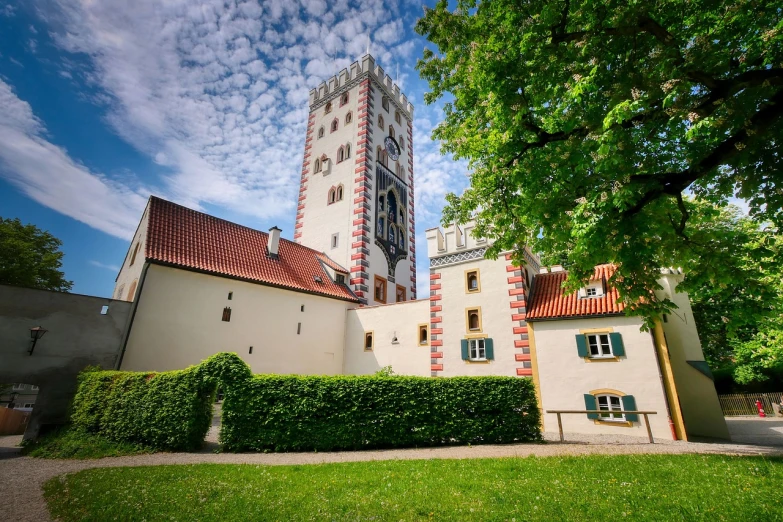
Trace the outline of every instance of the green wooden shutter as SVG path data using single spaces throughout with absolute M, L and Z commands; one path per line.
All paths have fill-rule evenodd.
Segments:
M 588 351 L 586 339 L 585 335 L 581 334 L 576 334 L 576 340 L 578 355 L 580 357 L 588 357 Z
M 613 355 L 618 356 L 625 356 L 624 343 L 623 345 L 622 336 L 620 333 L 609 333 L 612 350 Z
M 489 360 L 493 360 L 494 358 L 494 353 L 493 340 L 490 338 L 486 338 L 485 341 L 485 351 L 486 359 Z
M 635 401 L 634 396 L 630 395 L 625 396 L 621 397 L 622 407 L 623 405 L 623 410 L 632 411 L 638 410 Z M 638 414 L 625 414 L 626 420 L 633 422 L 638 422 Z
M 467 339 L 462 339 L 461 342 L 461 349 L 462 359 L 465 360 L 469 360 L 468 341 Z
M 585 410 L 598 410 L 597 402 L 595 396 L 588 394 L 584 394 Z M 586 415 L 588 419 L 598 419 L 599 414 L 595 413 L 590 413 Z

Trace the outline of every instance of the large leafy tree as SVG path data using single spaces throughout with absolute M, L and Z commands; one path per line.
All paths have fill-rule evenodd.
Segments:
M 63 254 L 60 250 L 62 242 L 50 233 L 30 224 L 25 225 L 18 219 L 4 219 L 0 216 L 0 284 L 67 292 L 71 289 L 73 283 L 65 279 L 64 273 L 60 270 Z
M 426 51 L 417 68 L 430 85 L 427 103 L 445 97 L 445 119 L 432 133 L 454 157 L 468 159 L 472 185 L 461 195 L 449 195 L 443 221 L 476 219 L 476 233 L 495 240 L 490 255 L 526 244 L 542 252 L 565 252 L 570 268 L 568 287 L 573 288 L 588 277 L 596 263 L 613 262 L 619 266 L 614 281 L 633 312 L 651 319 L 671 306 L 651 298 L 660 267 L 694 265 L 694 259 L 710 250 L 710 244 L 698 244 L 693 234 L 700 235 L 684 195 L 689 192 L 704 201 L 721 204 L 733 195 L 746 199 L 754 219 L 779 225 L 783 220 L 783 164 L 781 154 L 783 103 L 783 20 L 779 2 L 759 0 L 716 1 L 560 0 L 458 0 L 454 11 L 442 0 L 419 21 L 416 29 L 437 47 Z M 702 260 L 713 283 L 732 283 L 730 271 L 722 271 L 719 258 Z

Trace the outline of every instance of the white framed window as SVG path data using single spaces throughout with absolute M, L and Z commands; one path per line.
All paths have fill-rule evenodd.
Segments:
M 607 412 L 607 413 L 599 413 L 599 419 L 611 421 L 625 421 L 625 415 L 622 413 L 623 411 L 622 401 L 620 396 L 607 394 L 602 395 L 597 395 L 596 399 L 599 410 Z
M 586 288 L 586 295 L 589 297 L 593 297 L 597 296 L 597 289 L 594 287 L 590 287 Z
M 469 360 L 486 360 L 486 352 L 485 339 L 468 339 L 469 351 Z
M 614 356 L 611 345 L 610 337 L 608 333 L 604 334 L 590 334 L 586 336 L 589 350 L 589 357 L 593 358 L 608 357 L 612 357 Z

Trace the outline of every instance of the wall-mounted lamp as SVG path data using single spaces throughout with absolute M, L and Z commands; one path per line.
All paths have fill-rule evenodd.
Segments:
M 38 340 L 41 339 L 48 330 L 45 329 L 40 326 L 30 328 L 31 346 L 28 353 L 32 355 L 35 347 Z

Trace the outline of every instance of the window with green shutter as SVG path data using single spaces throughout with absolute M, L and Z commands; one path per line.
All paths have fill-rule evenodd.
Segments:
M 468 341 L 467 339 L 462 339 L 461 342 L 461 351 L 462 359 L 465 360 L 469 360 Z
M 461 341 L 462 359 L 470 361 L 486 361 L 494 359 L 494 348 L 492 339 L 486 338 L 479 338 L 475 339 L 462 339 Z
M 608 333 L 582 334 L 576 335 L 576 340 L 578 356 L 584 358 L 598 359 L 603 358 L 609 359 L 626 355 L 621 333 Z
M 638 411 L 635 400 L 634 396 L 630 395 L 626 395 L 621 397 L 622 405 L 624 411 Z M 638 414 L 627 414 L 626 412 L 625 417 L 626 421 L 635 422 L 639 421 Z

